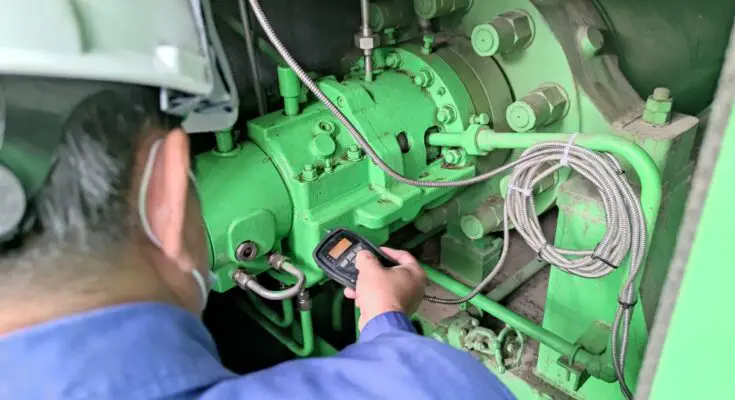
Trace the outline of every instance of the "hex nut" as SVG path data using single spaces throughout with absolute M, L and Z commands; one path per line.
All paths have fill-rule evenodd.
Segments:
M 372 50 L 376 48 L 380 45 L 380 39 L 379 35 L 375 34 L 368 36 L 364 36 L 361 34 L 357 34 L 359 35 L 355 35 L 355 46 L 363 50 Z

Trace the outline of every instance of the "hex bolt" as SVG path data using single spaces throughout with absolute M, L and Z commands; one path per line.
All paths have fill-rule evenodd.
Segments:
M 354 144 L 349 147 L 347 152 L 347 156 L 348 160 L 352 161 L 356 161 L 361 159 L 362 155 L 362 150 L 357 146 L 359 145 Z
M 461 163 L 464 157 L 464 152 L 460 149 L 450 149 L 445 152 L 444 156 L 444 160 L 447 164 L 454 165 Z
M 488 114 L 486 113 L 483 113 L 479 114 L 475 114 L 470 117 L 469 122 L 472 124 L 486 125 L 490 122 L 490 118 Z
M 385 61 L 386 65 L 391 68 L 397 68 L 400 66 L 402 61 L 400 55 L 394 52 L 387 55 Z
M 577 36 L 581 53 L 588 57 L 596 55 L 602 48 L 604 44 L 604 38 L 601 31 L 599 29 L 589 26 L 583 26 L 579 28 Z
M 330 158 L 329 158 L 325 160 L 324 165 L 324 171 L 327 173 L 332 173 L 334 170 L 334 161 Z
M 530 45 L 533 37 L 533 23 L 530 17 L 525 13 L 518 10 L 514 10 L 502 14 L 496 17 L 488 23 L 483 23 L 475 26 L 471 34 L 471 43 L 474 50 L 479 56 L 493 56 L 511 53 L 522 49 Z
M 642 116 L 643 120 L 653 125 L 661 126 L 669 123 L 671 119 L 673 100 L 669 89 L 664 87 L 657 87 L 647 99 L 645 109 Z
M 421 87 L 426 88 L 432 85 L 433 81 L 433 77 L 432 73 L 428 70 L 422 69 L 415 75 L 413 80 L 415 84 Z
M 433 35 L 424 35 L 423 38 L 423 43 L 422 50 L 421 50 L 423 54 L 427 55 L 431 54 L 433 50 L 433 46 L 435 42 L 435 36 Z
M 311 164 L 306 164 L 303 168 L 302 173 L 302 177 L 304 181 L 313 181 L 317 179 L 318 177 L 318 172 L 316 168 Z
M 332 122 L 325 120 L 320 120 L 314 125 L 314 129 L 313 130 L 315 134 L 323 133 L 330 134 L 334 133 L 336 128 L 334 124 Z
M 457 111 L 453 106 L 449 105 L 445 105 L 438 110 L 437 115 L 437 119 L 440 123 L 447 124 L 451 123 L 455 121 L 457 117 Z
M 521 99 L 511 104 L 506 110 L 506 116 L 507 122 L 512 129 L 517 132 L 526 132 L 539 127 L 551 124 L 563 118 L 567 110 L 568 103 L 566 94 L 560 86 L 552 84 L 548 84 L 536 89 Z

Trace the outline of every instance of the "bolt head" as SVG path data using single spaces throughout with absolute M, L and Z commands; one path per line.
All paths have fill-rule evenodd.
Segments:
M 447 124 L 453 122 L 456 118 L 457 111 L 451 106 L 442 106 L 437 113 L 437 119 L 440 123 Z
M 425 88 L 430 86 L 433 82 L 433 76 L 431 72 L 427 70 L 420 70 L 414 77 L 414 83 L 417 85 Z
M 511 104 L 506 110 L 506 119 L 509 126 L 517 132 L 526 132 L 532 129 L 536 126 L 536 117 L 535 112 L 532 107 L 523 100 L 519 100 Z
M 391 53 L 386 57 L 386 61 L 385 61 L 387 66 L 393 68 L 397 68 L 401 65 L 401 60 L 400 56 L 396 53 Z
M 475 124 L 486 125 L 490 122 L 490 118 L 488 114 L 484 113 L 480 113 L 482 114 L 474 115 L 470 118 L 470 122 Z

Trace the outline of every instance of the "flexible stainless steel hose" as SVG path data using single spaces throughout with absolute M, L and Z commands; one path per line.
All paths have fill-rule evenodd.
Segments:
M 507 257 L 509 238 L 509 219 L 531 247 L 546 261 L 578 276 L 597 278 L 610 273 L 621 264 L 626 255 L 630 254 L 630 269 L 619 296 L 619 306 L 614 319 L 611 346 L 614 364 L 621 388 L 626 398 L 633 398 L 624 378 L 625 356 L 627 350 L 632 309 L 637 299 L 634 285 L 645 254 L 646 238 L 646 229 L 641 206 L 615 158 L 607 154 L 593 152 L 569 143 L 557 142 L 540 143 L 527 149 L 519 159 L 494 170 L 467 179 L 455 181 L 419 181 L 401 175 L 384 162 L 351 122 L 304 71 L 280 41 L 263 12 L 258 0 L 248 0 L 255 16 L 272 44 L 305 85 L 344 126 L 374 164 L 398 182 L 419 187 L 462 187 L 482 182 L 512 168 L 508 194 L 505 202 L 503 227 L 504 241 L 500 259 L 497 265 L 487 277 L 467 295 L 460 298 L 446 299 L 425 295 L 427 301 L 444 304 L 458 304 L 466 302 L 476 295 L 498 274 Z M 532 195 L 533 186 L 565 165 L 570 167 L 592 182 L 600 192 L 608 228 L 603 238 L 594 250 L 583 251 L 560 249 L 548 244 L 542 232 L 534 207 Z

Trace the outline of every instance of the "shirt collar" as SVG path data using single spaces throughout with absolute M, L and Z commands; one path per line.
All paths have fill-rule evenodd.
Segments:
M 117 398 L 164 397 L 168 394 L 192 391 L 202 388 L 231 374 L 221 366 L 213 340 L 200 320 L 184 309 L 163 303 L 135 303 L 103 308 L 73 315 L 5 335 L 0 337 L 0 398 Z

